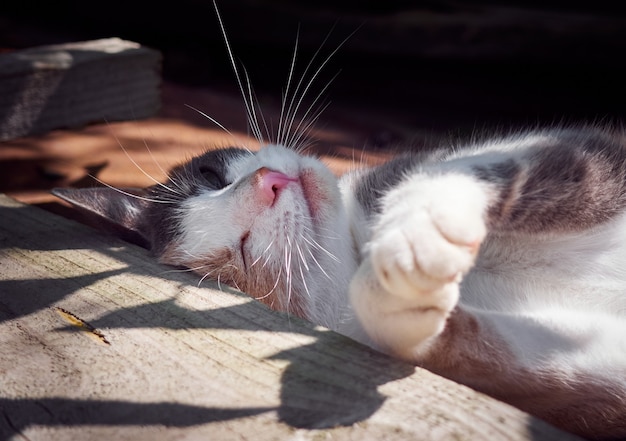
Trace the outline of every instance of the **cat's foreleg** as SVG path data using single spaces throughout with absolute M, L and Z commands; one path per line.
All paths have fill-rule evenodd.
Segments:
M 351 283 L 351 301 L 362 325 L 372 340 L 381 348 L 397 356 L 419 362 L 427 353 L 430 346 L 442 332 L 451 313 L 457 306 L 459 298 L 459 285 L 464 274 L 472 267 L 481 243 L 486 235 L 485 213 L 489 204 L 489 187 L 469 175 L 446 173 L 438 175 L 414 175 L 389 192 L 383 201 L 382 212 L 372 230 L 372 235 L 359 268 Z

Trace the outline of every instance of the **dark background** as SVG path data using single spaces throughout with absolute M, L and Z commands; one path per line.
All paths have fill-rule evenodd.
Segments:
M 338 74 L 326 94 L 335 102 L 345 102 L 393 115 L 402 123 L 431 129 L 466 128 L 586 121 L 620 121 L 625 113 L 626 7 L 617 2 L 596 1 L 583 4 L 555 1 L 356 1 L 221 0 L 219 5 L 236 57 L 243 62 L 258 93 L 279 94 L 285 84 L 297 34 L 300 45 L 298 53 L 300 73 L 327 36 L 315 68 L 346 38 L 350 37 L 325 68 L 313 91 L 317 94 L 331 77 Z M 167 2 L 121 1 L 91 2 L 62 0 L 54 2 L 4 2 L 0 9 L 0 47 L 5 50 L 43 44 L 116 36 L 140 42 L 164 52 L 164 79 L 193 86 L 214 85 L 227 89 L 236 87 L 211 0 L 179 0 Z

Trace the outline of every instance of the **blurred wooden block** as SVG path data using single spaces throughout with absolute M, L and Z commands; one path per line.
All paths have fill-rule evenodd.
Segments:
M 99 40 L 38 47 L 0 54 L 0 140 L 6 140 L 22 136 L 41 133 L 58 128 L 75 128 L 94 122 L 113 121 L 143 118 L 154 115 L 160 107 L 161 55 L 158 51 L 144 47 L 136 43 L 113 38 Z

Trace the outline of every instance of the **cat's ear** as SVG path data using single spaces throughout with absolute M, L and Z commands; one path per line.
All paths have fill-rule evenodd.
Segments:
M 93 188 L 76 189 L 64 188 L 56 188 L 51 191 L 54 195 L 70 203 L 88 216 L 85 220 L 94 227 L 111 232 L 124 239 L 149 249 L 149 236 L 145 228 L 145 210 L 149 203 L 147 199 L 145 190 L 139 189 L 116 189 L 105 187 Z

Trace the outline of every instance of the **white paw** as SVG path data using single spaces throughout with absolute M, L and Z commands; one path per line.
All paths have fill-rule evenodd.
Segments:
M 455 306 L 458 294 L 452 295 L 459 290 L 443 289 L 450 284 L 458 284 L 465 273 L 472 267 L 481 243 L 486 235 L 484 215 L 487 204 L 487 193 L 479 184 L 468 176 L 447 174 L 435 177 L 413 177 L 392 191 L 384 200 L 383 211 L 373 233 L 369 248 L 372 267 L 382 287 L 390 294 L 412 301 L 414 307 L 441 309 L 447 312 Z

